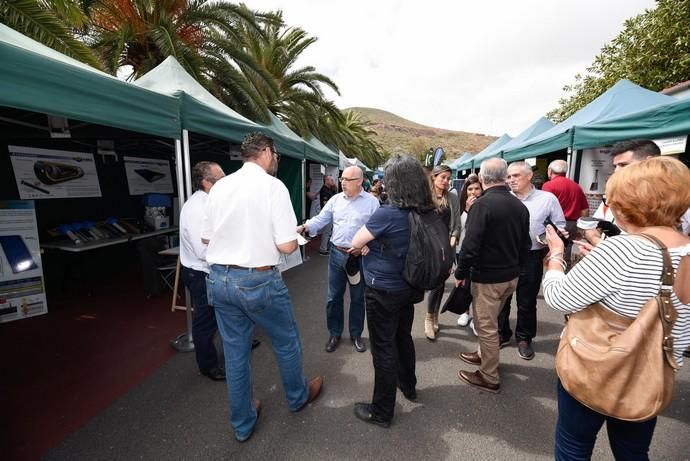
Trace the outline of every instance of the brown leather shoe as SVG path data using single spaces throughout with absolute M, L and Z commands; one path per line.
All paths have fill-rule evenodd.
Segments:
M 294 412 L 299 412 L 304 408 L 310 403 L 312 402 L 319 396 L 323 386 L 324 380 L 323 376 L 318 376 L 311 379 L 308 384 L 308 397 L 304 404 Z
M 477 370 L 473 373 L 468 371 L 460 370 L 458 374 L 459 379 L 469 384 L 484 390 L 488 392 L 494 393 L 498 393 L 500 389 L 500 384 L 493 384 L 489 383 L 484 379 L 479 370 Z
M 463 352 L 459 354 L 459 358 L 465 362 L 472 365 L 480 366 L 481 364 L 481 359 L 477 352 L 473 352 Z

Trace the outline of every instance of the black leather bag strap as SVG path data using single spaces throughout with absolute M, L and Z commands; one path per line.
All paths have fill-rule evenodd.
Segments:
M 661 275 L 661 285 L 657 299 L 657 303 L 659 307 L 659 314 L 663 329 L 663 341 L 662 346 L 666 360 L 673 369 L 677 370 L 678 366 L 673 355 L 673 347 L 674 339 L 672 335 L 672 329 L 677 317 L 677 313 L 672 304 L 671 296 L 675 278 L 671 258 L 667 248 L 658 238 L 649 234 L 636 234 L 652 242 L 661 250 L 663 259 L 663 267 Z

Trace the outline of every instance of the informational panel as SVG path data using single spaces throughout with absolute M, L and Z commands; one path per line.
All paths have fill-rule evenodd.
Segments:
M 610 148 L 583 149 L 582 154 L 579 182 L 588 200 L 590 209 L 590 215 L 594 213 L 599 206 L 603 195 L 605 191 L 606 182 L 614 170 L 612 160 Z
M 52 150 L 10 145 L 8 147 L 19 193 L 21 199 L 77 198 L 82 197 L 101 197 L 101 192 L 94 157 L 92 153 Z
M 682 153 L 686 151 L 687 136 L 678 136 L 676 137 L 667 138 L 659 139 L 653 139 L 654 143 L 659 147 L 662 155 L 673 155 Z
M 170 162 L 166 160 L 132 157 L 124 157 L 124 161 L 129 191 L 130 195 L 142 195 L 146 193 L 154 193 L 173 194 L 173 184 L 171 175 Z
M 48 313 L 44 288 L 42 266 L 35 210 L 33 201 L 0 201 L 0 322 L 6 322 Z

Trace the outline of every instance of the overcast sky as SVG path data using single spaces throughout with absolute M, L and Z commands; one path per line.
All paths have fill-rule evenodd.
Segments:
M 341 108 L 360 106 L 384 109 L 418 123 L 441 128 L 483 133 L 498 136 L 504 133 L 515 136 L 556 106 L 564 85 L 573 83 L 575 74 L 584 72 L 604 45 L 621 31 L 625 20 L 655 6 L 653 0 L 525 0 L 515 1 L 483 0 L 479 1 L 401 0 L 243 0 L 250 8 L 261 11 L 282 9 L 287 25 L 300 27 L 320 39 L 306 51 L 299 65 L 312 65 L 338 84 L 342 96 L 329 94 Z

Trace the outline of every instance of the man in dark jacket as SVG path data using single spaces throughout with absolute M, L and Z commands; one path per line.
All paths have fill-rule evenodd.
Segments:
M 491 392 L 498 392 L 500 387 L 498 374 L 499 352 L 499 339 L 497 327 L 497 317 L 507 298 L 515 291 L 521 267 L 524 263 L 531 245 L 529 230 L 529 212 L 519 199 L 511 195 L 505 184 L 507 173 L 507 164 L 503 159 L 495 158 L 484 161 L 480 168 L 479 178 L 484 190 L 482 195 L 473 205 L 468 214 L 465 234 L 460 253 L 460 261 L 455 273 L 457 286 L 470 278 L 472 283 L 471 289 L 473 297 L 473 317 L 479 340 L 479 346 L 476 352 L 459 354 L 462 360 L 480 368 L 473 373 L 463 370 L 459 371 L 458 376 L 462 381 Z

